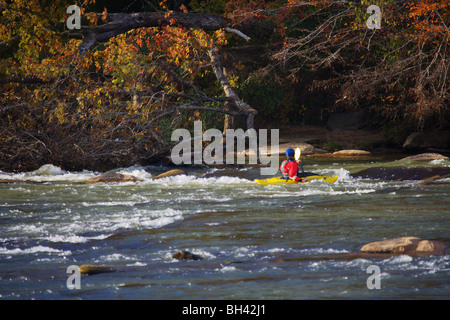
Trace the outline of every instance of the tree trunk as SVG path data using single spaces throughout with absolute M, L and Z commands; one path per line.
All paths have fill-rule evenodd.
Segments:
M 97 42 L 106 41 L 113 37 L 133 29 L 144 27 L 160 27 L 166 25 L 174 25 L 189 28 L 194 28 L 206 30 L 218 30 L 222 28 L 226 28 L 229 24 L 227 20 L 222 16 L 210 14 L 171 12 L 171 13 L 159 12 L 142 12 L 133 14 L 123 13 L 109 13 L 106 17 L 107 23 L 99 26 L 81 26 L 81 30 L 73 30 L 68 33 L 73 37 L 80 36 L 80 32 L 83 37 L 82 43 L 78 46 L 82 55 Z M 100 22 L 102 19 L 102 14 L 97 14 Z
M 258 112 L 246 103 L 242 101 L 234 89 L 230 84 L 227 78 L 224 74 L 219 55 L 214 47 L 211 47 L 211 51 L 207 51 L 211 61 L 211 66 L 217 79 L 218 79 L 225 93 L 226 97 L 231 98 L 233 102 L 242 114 L 247 116 L 247 129 L 254 129 L 254 119 Z M 261 155 L 258 147 L 256 147 L 255 153 L 257 156 L 258 163 L 262 163 Z
M 226 134 L 226 130 L 229 129 L 234 129 L 234 116 L 227 114 L 226 113 L 224 120 L 224 126 L 223 133 Z M 223 107 L 227 110 L 231 110 L 231 106 L 229 103 L 225 103 Z M 224 66 L 223 69 L 223 73 L 225 77 L 228 77 L 228 72 L 226 68 Z
M 222 68 L 219 55 L 214 47 L 212 47 L 208 54 L 210 58 L 212 68 L 216 77 L 220 83 L 225 93 L 226 97 L 231 98 L 233 102 L 242 114 L 247 116 L 247 129 L 254 129 L 254 119 L 257 113 L 258 112 L 249 105 L 242 101 L 233 88 L 224 74 Z

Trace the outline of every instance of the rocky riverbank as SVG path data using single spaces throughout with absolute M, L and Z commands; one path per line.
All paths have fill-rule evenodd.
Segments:
M 356 156 L 379 155 L 397 155 L 400 157 L 425 153 L 439 153 L 445 156 L 450 156 L 450 131 L 426 132 L 414 132 L 407 136 L 403 143 L 395 144 L 391 141 L 379 130 L 349 129 L 340 128 L 330 129 L 326 127 L 314 126 L 288 126 L 280 128 L 280 151 L 289 145 L 299 146 L 302 150 L 302 154 L 308 154 L 332 156 Z
M 286 126 L 279 128 L 279 154 L 283 156 L 286 149 L 290 147 L 294 148 L 299 147 L 302 152 L 302 156 L 313 156 L 329 158 L 367 157 L 371 156 L 384 157 L 395 157 L 399 158 L 425 153 L 440 154 L 444 157 L 450 156 L 449 131 L 413 133 L 401 144 L 393 144 L 387 140 L 379 130 L 372 130 L 336 128 L 330 129 L 324 126 L 308 126 Z M 0 171 L 7 172 L 24 172 L 33 171 L 49 163 L 68 171 L 75 171 L 88 170 L 100 172 L 106 172 L 121 167 L 128 167 L 134 165 L 146 165 L 157 164 L 170 165 L 170 151 L 155 157 L 148 157 L 144 154 L 130 156 L 129 159 L 122 155 L 119 162 L 112 161 L 115 156 L 108 157 L 107 155 L 94 161 L 82 161 L 84 155 L 80 153 L 76 156 L 81 160 L 75 163 L 72 152 L 67 160 L 62 153 L 54 154 L 51 159 L 43 154 L 40 158 L 15 157 L 13 162 L 4 155 L 0 157 Z M 41 149 L 36 149 L 36 154 L 40 153 Z M 2 146 L 6 151 L 7 146 Z M 263 154 L 268 150 L 262 150 Z M 138 158 L 147 160 L 135 160 Z

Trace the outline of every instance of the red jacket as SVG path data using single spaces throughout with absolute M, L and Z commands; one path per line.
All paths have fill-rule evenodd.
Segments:
M 286 159 L 288 160 L 283 161 L 280 167 L 280 169 L 284 178 L 285 178 L 295 179 L 295 181 L 299 181 L 303 179 L 297 176 L 298 172 L 298 164 L 295 160 L 291 159 Z

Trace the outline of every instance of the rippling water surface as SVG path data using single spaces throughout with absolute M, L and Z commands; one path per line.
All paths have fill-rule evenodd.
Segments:
M 426 184 L 421 181 L 387 181 L 352 178 L 350 174 L 369 167 L 400 165 L 395 161 L 367 161 L 323 160 L 313 165 L 313 160 L 304 160 L 305 169 L 327 175 L 339 175 L 337 183 L 313 182 L 299 186 L 264 186 L 255 184 L 252 179 L 259 178 L 259 168 L 223 169 L 187 169 L 187 175 L 151 180 L 156 175 L 169 169 L 158 167 L 135 167 L 119 169 L 115 171 L 135 175 L 145 181 L 86 185 L 83 181 L 99 173 L 87 172 L 67 172 L 49 164 L 34 172 L 14 174 L 0 172 L 0 179 L 26 179 L 36 183 L 0 184 L 0 299 L 338 299 L 448 299 L 450 295 L 450 256 L 414 257 L 403 255 L 384 258 L 362 259 L 341 259 L 341 254 L 357 251 L 364 243 L 403 236 L 415 236 L 426 239 L 449 240 L 450 178 Z M 116 272 L 81 277 L 81 289 L 69 290 L 66 285 L 68 266 L 85 264 L 113 266 Z M 367 286 L 367 267 L 377 264 L 381 271 L 381 289 L 369 290 Z M 181 249 L 203 256 L 204 260 L 176 260 L 171 256 Z M 402 166 L 450 166 L 448 160 L 420 163 L 407 163 Z M 210 173 L 206 179 L 198 176 L 204 173 Z

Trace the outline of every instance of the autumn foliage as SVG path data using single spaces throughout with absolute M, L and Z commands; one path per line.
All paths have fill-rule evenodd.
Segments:
M 346 2 L 327 0 L 307 1 L 291 0 L 276 9 L 266 10 L 268 18 L 275 21 L 282 45 L 273 49 L 272 62 L 264 70 L 266 74 L 276 74 L 281 78 L 288 78 L 290 83 L 301 83 L 309 85 L 310 92 L 328 92 L 332 100 L 327 102 L 329 111 L 340 110 L 368 109 L 382 123 L 402 120 L 414 129 L 438 129 L 448 125 L 449 87 L 448 69 L 449 65 L 449 43 L 450 3 L 444 0 L 432 1 L 407 1 L 401 2 L 389 0 Z M 369 5 L 378 5 L 381 10 L 381 29 L 368 29 L 366 23 L 370 15 L 366 10 Z M 316 74 L 311 80 L 311 71 Z
M 194 111 L 183 112 L 169 107 L 173 104 L 180 105 L 202 94 L 191 82 L 208 77 L 210 71 L 206 69 L 205 49 L 211 46 L 220 46 L 226 43 L 223 30 L 207 34 L 204 30 L 186 30 L 173 25 L 160 28 L 140 28 L 120 35 L 81 56 L 78 50 L 79 40 L 68 37 L 67 30 L 57 30 L 68 16 L 65 12 L 66 5 L 63 1 L 55 3 L 59 10 L 44 18 L 45 5 L 39 0 L 29 1 L 15 1 L 10 4 L 3 1 L 2 30 L 0 41 L 4 42 L 13 37 L 20 37 L 19 45 L 1 59 L 2 94 L 0 98 L 2 159 L 6 166 L 21 169 L 20 164 L 59 163 L 70 169 L 104 169 L 157 159 L 162 152 L 166 151 L 170 140 L 170 129 L 185 126 L 199 114 Z M 103 23 L 96 14 L 86 13 L 90 25 L 94 26 Z

